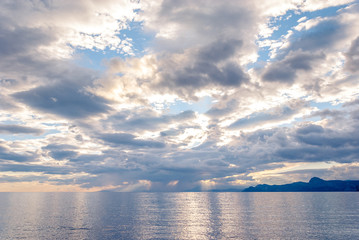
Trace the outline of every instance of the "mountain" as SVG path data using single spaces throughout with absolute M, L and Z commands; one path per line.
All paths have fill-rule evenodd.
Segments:
M 317 177 L 312 177 L 308 183 L 302 182 L 295 182 L 290 184 L 280 185 L 273 185 L 261 184 L 254 187 L 250 187 L 243 190 L 243 192 L 320 192 L 343 191 L 359 191 L 359 180 L 348 180 L 344 181 L 340 180 L 330 180 L 326 181 Z

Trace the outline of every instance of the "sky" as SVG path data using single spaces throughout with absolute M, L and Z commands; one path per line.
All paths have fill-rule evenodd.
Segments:
M 307 181 L 314 176 L 326 179 L 359 179 L 359 0 L 277 0 L 263 1 L 225 0 L 221 1 L 131 0 L 1 0 L 0 5 L 0 192 L 105 191 L 201 191 L 239 189 L 259 184 L 282 184 L 297 181 Z

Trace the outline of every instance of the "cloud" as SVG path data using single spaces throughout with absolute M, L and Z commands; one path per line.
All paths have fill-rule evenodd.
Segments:
M 32 160 L 31 159 L 31 157 L 29 155 L 21 154 L 14 152 L 13 152 L 7 147 L 1 146 L 0 144 L 0 160 L 5 161 L 25 162 Z
M 143 12 L 142 18 L 145 22 L 145 28 L 157 31 L 156 39 L 158 46 L 165 50 L 176 51 L 201 44 L 206 45 L 212 42 L 213 36 L 221 36 L 225 39 L 229 36 L 250 36 L 242 33 L 248 32 L 252 32 L 256 17 L 255 9 L 255 5 L 250 2 L 239 4 L 235 1 L 213 2 L 201 1 L 199 9 L 198 2 L 184 1 L 179 2 L 170 0 L 161 2 L 160 4 L 153 2 L 149 5 L 148 11 Z
M 0 166 L 0 170 L 3 172 L 39 172 L 49 174 L 68 174 L 73 172 L 71 168 L 66 167 L 62 167 L 44 166 L 32 164 L 11 164 L 5 163 L 7 164 L 1 164 Z
M 126 133 L 108 133 L 106 134 L 101 134 L 100 133 L 99 138 L 106 142 L 116 145 L 126 145 L 131 146 L 137 148 L 147 147 L 150 148 L 164 148 L 165 144 L 164 143 L 152 140 L 144 140 L 136 138 L 134 135 Z
M 5 134 L 27 134 L 40 135 L 44 133 L 45 131 L 41 129 L 33 128 L 24 126 L 9 124 L 0 124 L 0 133 Z
M 49 156 L 56 160 L 62 160 L 75 158 L 77 156 L 77 152 L 72 150 L 76 150 L 79 149 L 75 146 L 66 144 L 50 144 L 45 147 L 42 147 L 42 150 L 49 151 Z
M 216 63 L 226 60 L 231 57 L 233 57 L 238 49 L 240 49 L 243 44 L 244 43 L 240 40 L 234 39 L 226 39 L 225 41 L 223 40 L 219 40 L 210 44 L 210 45 L 206 46 L 199 50 L 198 56 L 199 61 L 207 61 L 211 62 Z
M 359 62 L 359 38 L 358 36 L 352 43 L 349 50 L 346 54 L 346 60 L 345 65 L 346 69 L 347 69 L 352 72 L 357 72 L 359 69 L 358 70 Z
M 159 115 L 156 112 L 147 110 L 148 111 L 140 111 L 136 113 L 135 111 L 125 111 L 111 116 L 107 121 L 113 125 L 114 129 L 119 130 L 129 130 L 133 131 L 133 130 L 137 131 L 142 130 L 155 130 L 163 128 L 173 123 L 179 123 L 192 120 L 195 118 L 195 112 L 188 110 L 175 115 Z
M 51 44 L 52 42 L 56 41 L 56 33 L 50 34 L 52 32 L 47 28 L 33 28 L 21 27 L 15 28 L 7 26 L 2 23 L 0 26 L 1 35 L 0 36 L 0 53 L 3 57 L 7 58 L 12 57 L 15 55 L 20 55 L 35 54 L 39 52 L 35 51 L 42 46 Z
M 316 146 L 329 147 L 336 148 L 345 146 L 352 147 L 356 146 L 359 142 L 359 138 L 354 135 L 350 132 L 345 132 L 341 131 L 340 133 L 336 131 L 329 129 L 325 130 L 319 126 L 307 126 L 303 129 L 299 129 L 297 133 L 296 137 L 299 141 L 308 145 Z M 310 128 L 311 132 L 307 132 Z
M 56 160 L 62 160 L 66 159 L 73 158 L 77 155 L 77 153 L 73 151 L 51 151 L 50 154 L 51 157 Z
M 5 95 L 0 94 L 0 108 L 4 110 L 9 110 L 7 111 L 16 110 L 17 108 L 17 106 L 12 102 L 11 101 L 8 96 L 3 96 Z
M 239 4 L 235 1 L 226 1 L 222 3 L 203 1 L 200 9 L 195 3 L 188 1 L 179 2 L 175 1 L 164 1 L 160 4 L 151 4 L 148 12 L 143 12 L 141 16 L 144 21 L 144 28 L 151 30 L 155 29 L 157 33 L 154 40 L 155 48 L 160 50 L 157 56 L 158 73 L 156 83 L 151 85 L 151 89 L 174 93 L 182 97 L 195 99 L 196 93 L 206 89 L 238 87 L 250 80 L 243 67 L 245 60 L 240 58 L 249 52 L 254 52 L 256 47 L 253 42 L 257 26 L 255 20 L 261 18 L 255 13 L 255 5 L 248 3 Z M 149 12 L 155 13 L 149 16 Z
M 200 89 L 209 85 L 231 86 L 240 86 L 243 82 L 247 82 L 249 78 L 244 72 L 239 65 L 233 62 L 225 64 L 223 67 L 219 67 L 212 63 L 210 59 L 197 59 L 194 57 L 195 60 L 192 66 L 187 66 L 174 72 L 168 73 L 163 73 L 163 80 L 159 85 L 165 86 L 169 88 L 193 88 Z M 176 65 L 176 62 L 171 63 Z
M 217 87 L 231 88 L 229 87 L 238 87 L 249 81 L 249 77 L 238 63 L 231 59 L 235 53 L 236 46 L 231 46 L 236 44 L 241 45 L 239 41 L 232 41 L 234 40 L 227 42 L 220 41 L 205 47 L 194 53 L 181 54 L 180 56 L 168 56 L 161 60 L 159 68 L 164 70 L 159 73 L 160 78 L 158 83 L 154 84 L 152 88 L 157 89 L 165 89 L 166 91 L 173 92 L 181 96 L 193 98 L 196 92 Z M 215 52 L 217 51 L 221 51 L 221 53 Z
M 289 133 L 294 140 L 289 146 L 278 148 L 276 151 L 276 155 L 284 160 L 286 159 L 292 161 L 332 161 L 345 163 L 352 162 L 356 162 L 359 153 L 356 147 L 359 142 L 356 132 L 357 132 L 355 125 L 354 126 L 349 122 L 347 128 L 340 130 L 329 128 L 324 128 L 321 126 L 309 124 L 298 128 L 296 132 Z
M 292 38 L 291 49 L 295 50 L 300 49 L 307 51 L 314 51 L 325 48 L 329 48 L 341 38 L 345 38 L 347 34 L 345 30 L 346 30 L 345 26 L 335 19 L 325 19 L 318 24 L 314 27 L 302 32 L 299 38 L 293 39 Z
M 315 54 L 311 52 L 295 51 L 297 52 L 291 52 L 282 60 L 269 65 L 267 69 L 264 72 L 262 76 L 263 80 L 266 81 L 280 82 L 292 84 L 297 77 L 297 71 L 310 71 L 317 67 L 319 62 L 325 59 L 325 55 L 323 53 Z
M 14 46 L 5 51 L 14 51 L 29 50 L 28 46 L 34 47 L 33 50 L 51 54 L 53 58 L 69 57 L 73 51 L 72 47 L 81 48 L 105 50 L 107 48 L 121 51 L 131 54 L 132 52 L 131 45 L 128 38 L 121 39 L 119 36 L 120 30 L 127 28 L 127 21 L 133 21 L 136 15 L 135 9 L 139 8 L 139 4 L 134 1 L 105 1 L 99 2 L 93 1 L 89 2 L 85 1 L 70 2 L 57 0 L 52 2 L 44 1 L 27 2 L 15 1 L 2 1 L 0 7 L 7 10 L 1 13 L 2 22 L 6 22 L 10 29 L 6 33 L 8 39 L 15 40 L 5 45 L 8 46 Z M 47 38 L 52 39 L 51 43 L 43 41 Z M 46 34 L 42 31 L 46 29 Z
M 300 6 L 300 9 L 303 11 L 315 11 L 327 8 L 332 7 L 343 5 L 355 2 L 355 0 L 346 0 L 332 1 L 334 0 L 326 1 L 314 0 L 311 0 L 307 1 L 303 1 Z
M 232 123 L 228 128 L 247 128 L 274 122 L 279 122 L 285 120 L 291 119 L 296 115 L 300 113 L 303 108 L 307 107 L 306 103 L 302 101 L 293 101 L 283 106 L 276 107 L 272 109 L 268 109 L 267 111 L 256 112 L 250 115 L 240 119 Z
M 305 125 L 298 129 L 297 130 L 297 134 L 301 135 L 305 135 L 313 133 L 323 133 L 324 131 L 323 127 L 319 125 L 311 124 L 307 124 L 309 125 Z
M 359 137 L 358 128 L 359 110 L 357 102 L 358 76 L 356 67 L 358 53 L 358 6 L 350 1 L 294 1 L 290 0 L 248 1 L 225 0 L 221 1 L 126 1 L 8 1 L 0 2 L 0 107 L 2 111 L 0 115 L 0 169 L 2 173 L 0 181 L 66 185 L 76 190 L 152 191 L 181 191 L 238 188 L 263 181 L 290 182 L 317 173 L 327 177 L 356 176 L 349 168 L 357 166 Z
M 71 83 L 62 82 L 57 84 L 42 86 L 26 91 L 14 93 L 12 96 L 23 103 L 28 105 L 45 113 L 49 113 L 72 119 L 88 117 L 95 114 L 104 113 L 110 110 L 110 107 L 107 105 L 108 101 L 98 96 L 96 96 L 88 92 L 80 86 L 71 85 Z

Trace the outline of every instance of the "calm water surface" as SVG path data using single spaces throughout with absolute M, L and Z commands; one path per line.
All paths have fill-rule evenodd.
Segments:
M 0 239 L 359 239 L 359 193 L 350 193 L 345 193 L 0 193 Z

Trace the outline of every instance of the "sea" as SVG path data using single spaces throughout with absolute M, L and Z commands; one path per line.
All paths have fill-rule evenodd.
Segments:
M 351 192 L 274 193 L 213 192 L 153 193 L 128 193 L 98 192 L 96 193 L 0 193 L 0 239 L 130 239 L 243 239 L 247 240 L 256 239 L 333 239 L 337 240 L 352 239 L 359 239 L 359 193 Z

